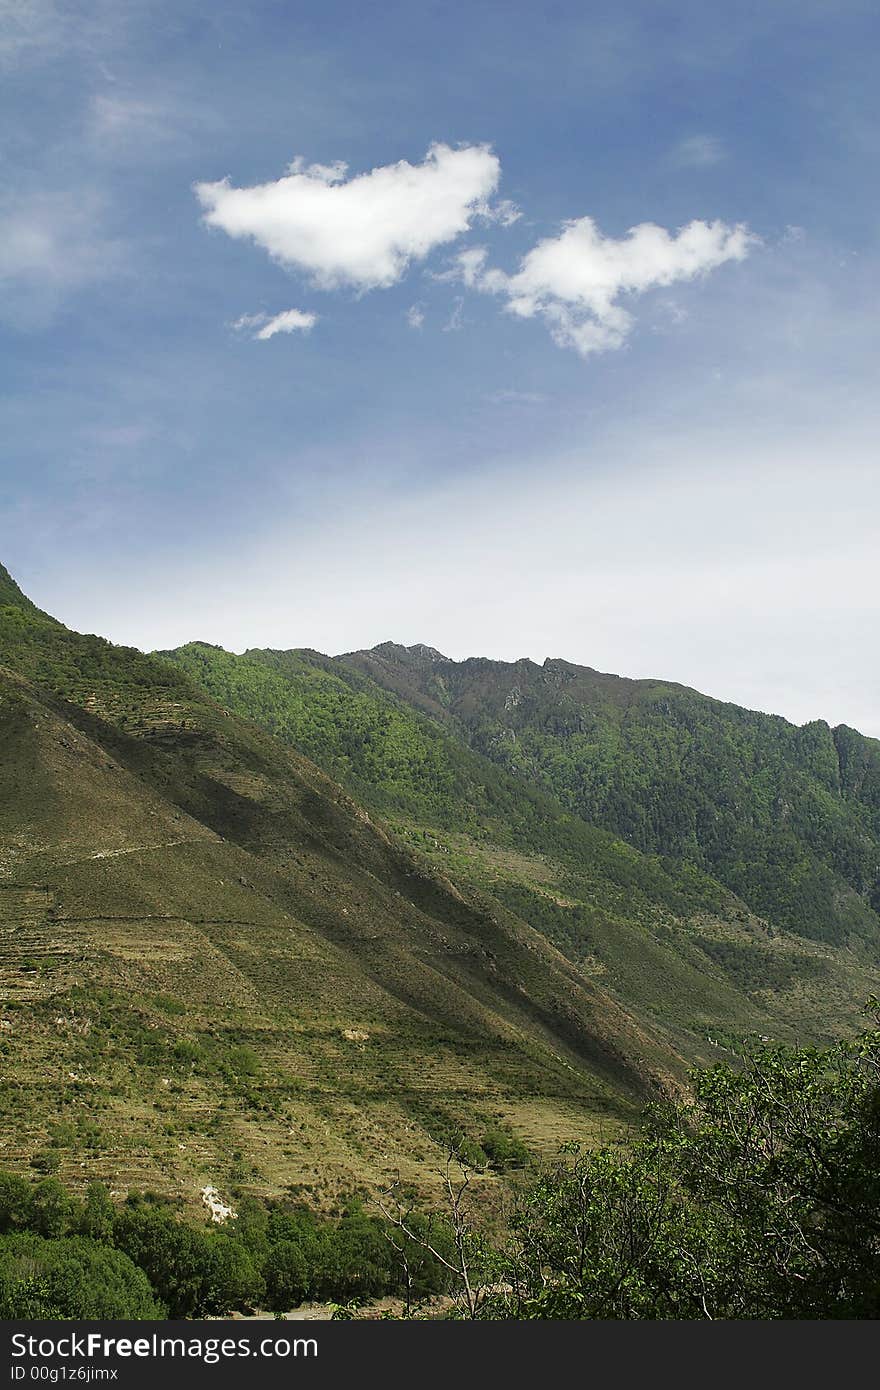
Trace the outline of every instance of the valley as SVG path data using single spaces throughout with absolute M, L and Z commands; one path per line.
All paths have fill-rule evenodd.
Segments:
M 833 788 L 821 741 L 808 744 L 807 769 L 783 755 L 795 732 L 782 731 L 773 774 L 827 812 L 825 824 L 792 814 L 815 875 L 833 880 L 833 910 L 799 924 L 778 907 L 782 869 L 762 897 L 697 841 L 675 842 L 660 824 L 655 842 L 614 819 L 566 791 L 572 776 L 572 691 L 555 683 L 547 706 L 510 694 L 510 673 L 479 662 L 481 688 L 426 648 L 328 658 L 309 651 L 229 653 L 200 643 L 152 656 L 72 632 L 36 608 L 0 570 L 0 996 L 3 1118 L 0 1167 L 59 1176 L 75 1189 L 98 1177 L 117 1195 L 148 1188 L 199 1211 L 203 1188 L 297 1198 L 331 1211 L 347 1192 L 375 1192 L 398 1179 L 429 1202 L 452 1144 L 479 1154 L 482 1136 L 500 1130 L 540 1160 L 572 1140 L 593 1144 L 631 1134 L 651 1101 L 683 1094 L 689 1067 L 735 1056 L 750 1040 L 827 1041 L 853 1025 L 880 979 L 873 887 L 862 880 L 874 846 L 877 745 L 852 733 Z M 500 1198 L 499 1178 L 485 1164 L 476 1179 L 488 1211 Z M 680 752 L 662 775 L 682 803 Z M 764 732 L 763 718 L 720 707 L 732 719 Z M 665 765 L 657 749 L 641 771 L 656 781 Z M 727 779 L 718 777 L 719 814 L 731 815 Z M 575 745 L 585 783 L 593 775 L 583 741 Z M 680 739 L 681 723 L 672 705 L 666 743 Z M 704 808 L 711 764 L 694 779 Z M 811 787 L 824 774 L 824 801 Z

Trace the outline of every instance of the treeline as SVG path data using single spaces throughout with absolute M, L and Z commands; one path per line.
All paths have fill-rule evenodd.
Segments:
M 284 1312 L 306 1300 L 359 1301 L 395 1293 L 418 1298 L 441 1292 L 450 1276 L 419 1239 L 430 1223 L 417 1217 L 411 1238 L 402 1236 L 382 1217 L 368 1213 L 354 1200 L 337 1217 L 323 1218 L 305 1208 L 285 1201 L 265 1202 L 246 1196 L 237 1202 L 237 1216 L 221 1226 L 200 1225 L 182 1219 L 174 1208 L 155 1196 L 133 1194 L 118 1206 L 99 1182 L 91 1185 L 82 1199 L 75 1198 L 53 1177 L 34 1183 L 17 1174 L 0 1173 L 0 1319 L 194 1318 L 258 1308 Z
M 122 708 L 129 694 L 142 695 L 146 690 L 170 698 L 184 698 L 192 692 L 183 674 L 131 648 L 119 647 L 100 637 L 83 635 L 70 631 L 36 609 L 12 605 L 0 607 L 0 662 L 60 697 L 81 703 L 84 696 L 101 690 Z

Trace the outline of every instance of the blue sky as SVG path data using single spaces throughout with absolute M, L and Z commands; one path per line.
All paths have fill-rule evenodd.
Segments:
M 230 647 L 307 645 L 334 652 L 389 639 L 428 642 L 454 655 L 559 656 L 631 675 L 660 675 L 800 721 L 820 716 L 880 735 L 880 644 L 877 640 L 880 469 L 877 456 L 878 16 L 871 3 L 610 4 L 216 4 L 0 0 L 0 557 L 37 601 L 72 625 L 149 649 L 201 637 Z

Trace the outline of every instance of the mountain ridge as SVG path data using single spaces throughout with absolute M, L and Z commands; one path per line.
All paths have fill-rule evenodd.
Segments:
M 558 669 L 574 673 L 585 673 L 611 686 L 618 684 L 624 687 L 654 689 L 661 687 L 691 694 L 717 705 L 744 711 L 750 714 L 781 721 L 793 729 L 803 729 L 814 724 L 825 725 L 833 732 L 847 730 L 875 743 L 880 743 L 880 738 L 862 732 L 844 721 L 834 724 L 820 716 L 800 723 L 772 710 L 739 703 L 721 696 L 708 694 L 696 687 L 662 677 L 633 677 L 607 671 L 561 656 L 548 656 L 540 660 L 527 656 L 509 659 L 472 655 L 458 659 L 450 657 L 429 644 L 419 642 L 407 645 L 387 640 L 368 648 L 352 649 L 324 659 L 334 662 L 354 665 L 374 659 L 378 656 L 386 657 L 404 653 L 410 657 L 431 654 L 434 664 L 446 664 L 454 667 L 508 671 L 513 672 L 522 667 L 543 671 Z M 288 650 L 308 652 L 315 649 L 293 648 Z M 207 647 L 217 644 L 203 643 Z
M 605 826 L 643 850 L 688 857 L 719 876 L 756 910 L 792 926 L 798 903 L 782 903 L 780 890 L 750 882 L 748 873 L 724 862 L 724 846 L 713 842 L 712 820 L 724 815 L 724 787 L 732 788 L 746 814 L 775 840 L 775 851 L 794 868 L 796 838 L 778 832 L 794 806 L 808 819 L 841 822 L 833 831 L 848 843 L 821 850 L 834 866 L 841 892 L 851 889 L 863 897 L 871 916 L 850 901 L 851 915 L 873 934 L 880 924 L 872 905 L 880 896 L 880 742 L 847 727 L 816 719 L 798 727 L 780 716 L 751 711 L 670 682 L 613 677 L 566 661 L 502 663 L 477 658 L 427 669 L 402 646 L 385 645 L 335 659 L 449 725 L 485 755 L 542 784 L 588 821 Z M 724 824 L 728 845 L 743 841 L 744 818 L 727 815 Z M 832 881 L 814 882 L 831 918 Z M 839 940 L 847 929 L 844 910 L 829 928 Z M 681 825 L 660 824 L 670 804 L 679 815 Z M 708 778 L 714 785 L 687 788 L 687 777 Z M 837 800 L 806 808 L 827 794 Z M 758 856 L 762 847 L 754 842 L 747 847 Z M 777 812 L 767 801 L 771 789 Z
M 572 816 L 546 788 L 498 766 L 439 720 L 335 659 L 304 651 L 252 651 L 237 655 L 195 643 L 166 654 L 222 703 L 250 717 L 324 766 L 387 821 L 398 835 L 461 879 L 476 883 L 513 906 L 583 968 L 595 972 L 622 1001 L 667 1031 L 671 1042 L 693 1059 L 708 1060 L 698 1040 L 744 1028 L 762 1032 L 795 1027 L 814 1033 L 857 1006 L 859 965 L 846 954 L 809 947 L 805 939 L 763 924 L 730 890 L 695 867 L 644 854 L 604 829 Z

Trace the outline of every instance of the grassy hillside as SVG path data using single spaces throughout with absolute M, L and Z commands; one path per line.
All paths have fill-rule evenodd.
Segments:
M 692 865 L 642 853 L 605 830 L 585 824 L 540 787 L 529 784 L 463 744 L 453 732 L 386 693 L 368 678 L 312 652 L 251 651 L 240 657 L 197 642 L 168 655 L 225 706 L 252 719 L 313 758 L 386 819 L 396 835 L 451 875 L 487 891 L 544 935 L 630 1009 L 659 1029 L 689 1058 L 712 1056 L 711 1044 L 750 1032 L 829 1033 L 852 1017 L 866 993 L 861 963 L 845 953 L 766 927 L 728 889 Z
M 571 1136 L 614 1131 L 682 1069 L 674 1050 L 502 903 L 461 886 L 399 842 L 334 782 L 292 748 L 224 710 L 174 665 L 68 631 L 17 599 L 0 607 L 0 1046 L 2 1054 L 0 1164 L 59 1173 L 75 1185 L 97 1175 L 118 1191 L 145 1184 L 197 1203 L 200 1187 L 306 1190 L 318 1202 L 354 1185 L 375 1186 L 399 1172 L 416 1187 L 430 1186 L 451 1136 L 500 1128 L 547 1152 Z
M 684 687 L 661 682 L 624 680 L 561 661 L 504 663 L 478 659 L 454 663 L 427 649 L 386 645 L 339 660 L 457 731 L 475 749 L 532 784 L 545 787 L 579 817 L 609 829 L 639 849 L 691 864 L 716 877 L 758 914 L 774 924 L 815 940 L 837 944 L 862 939 L 875 960 L 880 956 L 880 743 L 843 726 L 833 730 L 820 720 L 799 728 L 784 720 L 715 701 Z
M 679 1083 L 686 1061 L 712 1059 L 747 1033 L 825 1037 L 845 1025 L 880 978 L 864 954 L 770 927 L 696 861 L 648 853 L 584 819 L 547 788 L 548 779 L 501 766 L 471 743 L 464 719 L 411 688 L 404 702 L 359 669 L 309 652 L 230 654 L 194 643 L 166 661 L 72 632 L 37 610 L 2 571 L 0 627 L 0 1166 L 58 1173 L 75 1186 L 98 1175 L 116 1191 L 147 1185 L 197 1203 L 200 1188 L 303 1191 L 319 1204 L 356 1185 L 375 1187 L 397 1174 L 427 1194 L 451 1138 L 500 1130 L 547 1154 L 565 1139 L 613 1133 L 636 1118 L 646 1098 Z M 871 767 L 854 741 L 844 775 L 855 798 L 870 796 Z

